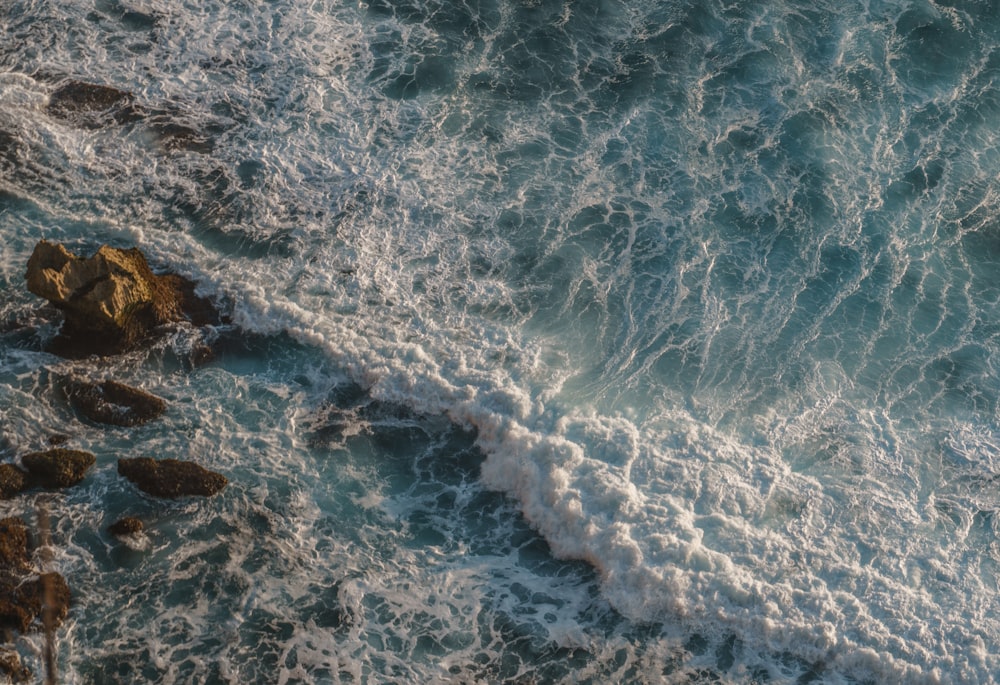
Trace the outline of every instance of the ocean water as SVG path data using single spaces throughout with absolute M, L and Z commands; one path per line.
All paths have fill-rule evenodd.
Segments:
M 83 485 L 0 502 L 0 513 L 29 519 L 44 505 L 52 519 L 51 561 L 74 591 L 74 608 L 56 637 L 61 683 L 991 683 L 1000 668 L 1000 11 L 993 2 L 413 0 L 222 2 L 0 0 L 0 459 L 13 462 L 59 433 L 98 458 Z M 44 352 L 59 318 L 24 288 L 24 264 L 41 237 L 89 254 L 102 244 L 141 247 L 156 268 L 186 274 L 232 318 L 202 331 L 178 324 L 150 348 L 116 358 L 68 362 Z M 76 417 L 57 391 L 66 374 L 128 381 L 170 401 L 164 419 L 133 429 L 107 429 Z M 46 111 L 49 96 L 64 78 L 120 87 L 172 124 L 202 132 L 204 145 L 172 141 L 150 120 L 85 126 Z M 154 501 L 116 475 L 116 458 L 137 455 L 195 459 L 231 479 L 223 494 L 207 500 Z M 126 513 L 145 520 L 145 535 L 116 541 L 104 528 Z M 26 664 L 41 674 L 42 637 L 28 634 L 14 644 Z M 216 350 L 211 362 L 197 363 L 202 344 Z

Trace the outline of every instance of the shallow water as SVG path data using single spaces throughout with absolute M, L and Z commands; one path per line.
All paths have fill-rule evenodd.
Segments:
M 505 2 L 127 3 L 103 1 L 83 7 L 9 0 L 0 22 L 0 233 L 2 457 L 12 461 L 58 432 L 99 457 L 93 473 L 75 490 L 2 502 L 3 513 L 31 516 L 38 499 L 53 511 L 54 567 L 66 576 L 77 600 L 58 641 L 61 679 L 74 682 L 991 682 L 998 669 L 998 429 L 997 142 L 1000 15 L 987 3 Z M 155 266 L 193 277 L 234 322 L 202 331 L 179 325 L 151 350 L 112 360 L 70 363 L 43 352 L 59 321 L 23 288 L 24 264 L 40 237 L 88 254 L 102 243 L 143 248 Z M 133 382 L 171 402 L 164 420 L 138 428 L 109 430 L 76 418 L 54 390 L 68 372 Z M 206 501 L 159 502 L 143 496 L 115 474 L 115 459 L 136 453 L 197 459 L 231 479 L 226 492 Z M 44 105 L 64 77 L 126 88 L 157 117 L 93 127 L 51 115 Z M 125 544 L 102 531 L 123 513 L 145 518 L 149 533 Z M 29 635 L 16 647 L 38 672 L 40 639 Z M 193 363 L 203 341 L 217 349 L 213 362 Z

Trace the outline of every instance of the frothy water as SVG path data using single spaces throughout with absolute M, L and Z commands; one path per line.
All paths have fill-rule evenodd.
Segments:
M 0 181 L 3 457 L 10 461 L 59 432 L 99 456 L 95 472 L 78 489 L 2 502 L 5 514 L 28 515 L 43 497 L 54 514 L 55 561 L 76 595 L 59 641 L 61 676 L 67 682 L 992 682 L 998 669 L 998 321 L 997 248 L 1000 18 L 989 4 L 838 3 L 502 2 L 100 3 L 84 7 L 9 1 L 0 20 Z M 23 289 L 24 264 L 40 237 L 89 253 L 102 243 L 141 247 L 156 265 L 190 275 L 231 314 L 233 323 L 200 332 L 179 325 L 151 350 L 108 361 L 66 362 L 42 352 L 58 321 Z M 133 382 L 171 402 L 166 419 L 137 429 L 111 431 L 79 421 L 53 388 L 69 372 Z M 212 500 L 163 502 L 142 497 L 113 471 L 116 458 L 137 453 L 198 459 L 231 479 L 229 489 Z M 65 77 L 123 88 L 176 128 L 153 119 L 86 128 L 46 111 L 49 95 Z M 149 532 L 122 543 L 102 531 L 123 513 L 145 518 Z M 28 635 L 16 647 L 38 671 L 40 639 Z M 198 130 L 211 145 L 187 145 L 163 132 Z M 192 351 L 206 340 L 218 350 L 214 362 L 197 366 Z

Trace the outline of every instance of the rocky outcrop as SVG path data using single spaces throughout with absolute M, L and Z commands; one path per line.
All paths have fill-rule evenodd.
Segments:
M 141 457 L 118 459 L 118 473 L 137 485 L 140 490 L 156 497 L 171 498 L 186 496 L 211 496 L 221 491 L 228 483 L 227 479 L 221 474 L 209 470 L 193 462 L 173 459 L 154 460 L 150 458 Z
M 53 351 L 66 357 L 81 357 L 93 354 L 114 354 L 124 351 L 151 335 L 156 326 L 184 320 L 200 325 L 212 322 L 218 317 L 209 301 L 195 295 L 193 283 L 174 274 L 158 275 L 153 273 L 142 253 L 136 248 L 124 250 L 104 245 L 90 258 L 82 258 L 72 254 L 63 245 L 42 240 L 36 246 L 28 262 L 26 274 L 28 289 L 63 311 L 65 318 L 60 334 L 53 344 Z
M 148 392 L 111 380 L 95 382 L 72 379 L 65 384 L 65 393 L 72 407 L 86 418 L 97 423 L 126 427 L 140 425 L 160 416 L 166 410 L 166 401 Z
M 22 457 L 22 465 L 27 470 L 31 484 L 47 488 L 65 488 L 76 484 L 83 480 L 87 472 L 96 462 L 95 456 L 88 452 L 62 448 L 55 448 L 46 451 L 29 453 Z
M 23 471 L 12 464 L 0 464 L 0 499 L 7 499 L 16 495 L 28 487 L 27 474 Z
M 140 532 L 144 529 L 144 525 L 141 520 L 133 517 L 125 517 L 108 526 L 108 532 L 114 536 L 119 537 L 136 534 Z

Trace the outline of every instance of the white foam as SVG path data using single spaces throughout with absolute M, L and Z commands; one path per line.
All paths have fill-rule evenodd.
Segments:
M 0 118 L 44 154 L 55 181 L 14 187 L 36 207 L 34 216 L 18 219 L 1 267 L 12 285 L 36 237 L 133 242 L 229 301 L 238 326 L 265 334 L 290 333 L 379 399 L 477 429 L 484 485 L 510 494 L 559 557 L 590 562 L 610 603 L 635 622 L 660 621 L 716 640 L 735 634 L 755 662 L 788 652 L 836 677 L 912 682 L 986 681 L 998 670 L 995 583 L 993 523 L 996 431 L 992 418 L 946 401 L 964 368 L 942 380 L 935 364 L 975 339 L 971 326 L 994 311 L 972 301 L 972 269 L 927 217 L 974 215 L 927 194 L 902 219 L 871 216 L 888 204 L 882 187 L 937 152 L 931 142 L 908 151 L 890 105 L 909 95 L 888 89 L 886 110 L 872 115 L 863 94 L 838 79 L 861 62 L 891 71 L 891 58 L 877 59 L 879 26 L 847 27 L 818 73 L 797 53 L 782 77 L 730 91 L 724 78 L 748 59 L 742 43 L 705 27 L 703 58 L 682 64 L 665 56 L 657 77 L 675 68 L 692 92 L 671 105 L 676 121 L 635 102 L 608 115 L 587 89 L 605 61 L 621 67 L 621 55 L 588 45 L 575 73 L 558 81 L 582 106 L 563 111 L 562 91 L 528 107 L 466 86 L 479 71 L 501 83 L 507 59 L 531 57 L 518 36 L 502 51 L 504 35 L 526 30 L 508 5 L 470 58 L 455 65 L 455 86 L 404 100 L 384 96 L 389 77 L 373 73 L 390 51 L 389 73 L 443 40 L 434 21 L 371 17 L 357 6 L 285 7 L 271 18 L 217 2 L 181 11 L 168 3 L 149 3 L 151 56 L 128 56 L 119 43 L 79 49 L 106 36 L 70 10 L 59 21 L 81 25 L 62 52 L 25 56 L 25 69 L 72 62 L 87 77 L 131 89 L 150 102 L 179 102 L 194 121 L 210 121 L 211 105 L 227 105 L 232 121 L 212 155 L 162 154 L 137 133 L 79 130 L 41 115 L 46 88 L 18 73 L 0 76 Z M 291 576 L 246 573 L 237 554 L 225 569 L 253 588 L 229 629 L 235 636 L 255 608 L 273 610 L 307 586 L 314 567 L 346 559 L 358 573 L 341 585 L 345 604 L 357 613 L 383 613 L 377 628 L 352 626 L 346 638 L 296 624 L 277 657 L 284 681 L 323 666 L 361 680 L 374 671 L 446 682 L 494 644 L 461 644 L 438 671 L 413 663 L 407 630 L 434 620 L 439 642 L 472 632 L 485 596 L 514 582 L 540 583 L 511 559 L 439 560 L 432 551 L 398 550 L 374 561 L 341 540 L 329 555 L 310 549 L 323 510 L 307 493 L 317 467 L 300 457 L 302 406 L 317 398 L 287 385 L 289 373 L 262 380 L 208 368 L 193 382 L 161 379 L 183 402 L 184 446 L 159 435 L 163 450 L 218 451 L 217 465 L 237 469 L 253 450 L 271 479 L 245 490 L 247 510 L 278 494 L 280 475 L 298 488 L 286 504 L 295 532 L 280 544 L 295 566 Z M 5 439 L 34 422 L 32 376 L 51 362 L 35 352 L 12 351 L 3 360 L 11 418 Z M 577 623 L 579 588 L 558 586 L 566 610 L 544 624 L 548 640 L 568 650 L 583 645 L 599 656 L 618 648 Z M 212 608 L 198 603 L 190 611 L 162 605 L 154 661 L 165 667 L 186 648 L 184 623 L 210 624 Z M 746 25 L 747 44 L 783 52 L 786 15 L 767 10 Z M 350 499 L 369 516 L 400 514 L 412 505 L 365 481 L 366 493 Z M 607 23 L 606 44 L 639 45 L 646 8 Z M 967 193 L 984 186 L 978 207 L 993 207 L 991 157 L 976 151 Z M 231 214 L 164 220 L 175 194 L 198 206 L 237 207 Z M 255 432 L 215 408 L 223 396 L 269 429 Z M 796 137 L 802 158 L 770 160 L 784 135 Z M 799 207 L 797 195 L 826 184 L 821 209 Z M 245 161 L 260 164 L 262 180 L 241 185 L 237 171 Z M 673 657 L 676 643 L 648 644 L 658 666 Z M 735 151 L 731 141 L 747 131 L 762 137 L 751 151 Z M 74 547 L 64 562 L 97 569 L 84 547 Z M 842 330 L 871 319 L 870 338 L 855 342 Z M 206 186 L 217 171 L 233 184 L 218 197 Z M 843 303 L 871 290 L 873 302 L 844 314 Z M 824 252 L 843 248 L 846 262 L 828 270 Z M 190 581 L 203 568 L 194 563 L 167 580 Z M 202 542 L 183 549 L 183 561 L 211 550 Z M 963 284 L 940 283 L 947 270 L 968 276 Z M 601 217 L 583 226 L 573 222 L 592 207 Z M 973 385 L 993 380 L 972 361 Z M 816 317 L 797 320 L 810 295 Z M 882 237 L 879 221 L 902 227 Z M 363 481 L 364 467 L 339 475 Z M 245 644 L 227 655 L 251 659 Z M 382 530 L 378 543 L 399 542 Z M 808 230 L 826 220 L 829 233 Z

